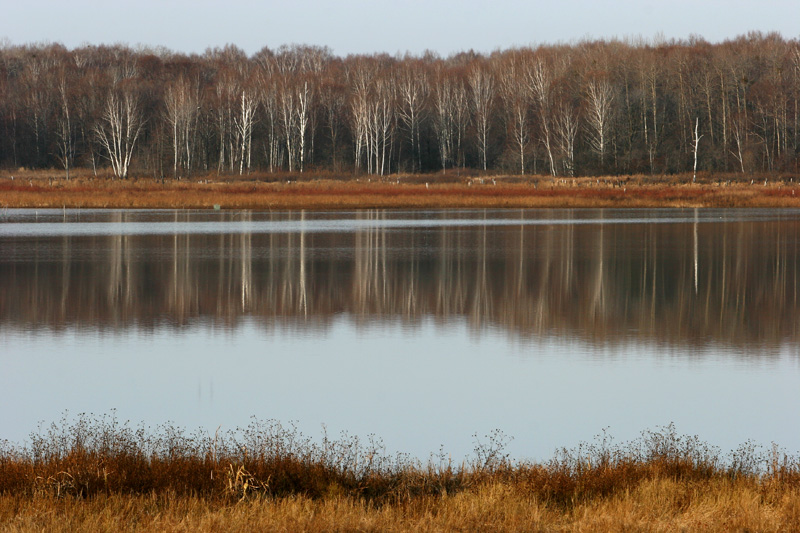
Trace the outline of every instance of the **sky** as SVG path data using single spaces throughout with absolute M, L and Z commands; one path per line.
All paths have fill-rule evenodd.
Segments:
M 429 49 L 444 56 L 468 50 L 484 53 L 516 46 L 575 42 L 583 39 L 642 38 L 685 39 L 694 34 L 714 43 L 752 31 L 777 32 L 790 39 L 800 38 L 800 0 L 545 0 L 222 0 L 0 0 L 0 44 L 21 44 L 53 42 L 72 48 L 86 44 L 116 44 L 162 46 L 179 53 L 201 53 L 208 48 L 234 44 L 250 55 L 266 46 L 273 49 L 289 43 L 329 46 L 336 55 L 409 52 L 418 55 Z

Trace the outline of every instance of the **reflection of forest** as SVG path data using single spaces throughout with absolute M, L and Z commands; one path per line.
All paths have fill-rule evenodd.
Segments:
M 799 222 L 779 222 L 472 226 L 405 229 L 370 228 L 352 233 L 307 233 L 97 236 L 4 240 L 3 247 L 22 261 L 0 260 L 0 324 L 15 327 L 57 327 L 69 325 L 105 327 L 148 326 L 165 323 L 182 324 L 197 318 L 232 325 L 242 316 L 258 317 L 267 322 L 286 317 L 319 325 L 344 312 L 357 320 L 417 320 L 424 317 L 465 318 L 471 326 L 493 325 L 521 335 L 570 335 L 597 341 L 634 337 L 672 343 L 769 344 L 797 340 Z M 362 212 L 362 218 L 384 218 L 383 212 Z M 302 213 L 291 216 L 303 225 Z

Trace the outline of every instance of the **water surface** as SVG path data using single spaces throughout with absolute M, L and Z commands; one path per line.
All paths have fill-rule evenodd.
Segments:
M 508 449 L 516 457 L 547 459 L 558 446 L 572 446 L 606 429 L 619 440 L 633 438 L 642 430 L 674 422 L 679 432 L 696 435 L 727 450 L 749 439 L 800 450 L 796 421 L 800 411 L 798 309 L 800 210 L 528 210 L 366 211 L 342 213 L 178 211 L 7 210 L 0 215 L 0 437 L 21 442 L 40 420 L 53 421 L 64 412 L 116 412 L 119 419 L 156 424 L 170 420 L 189 429 L 245 426 L 250 416 L 296 422 L 308 434 L 348 432 L 382 437 L 388 448 L 424 457 L 442 447 L 457 458 L 471 452 L 477 438 L 497 428 L 514 437 Z

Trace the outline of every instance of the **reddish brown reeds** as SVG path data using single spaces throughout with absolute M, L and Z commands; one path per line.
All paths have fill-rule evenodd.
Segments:
M 269 209 L 452 208 L 667 207 L 800 207 L 800 192 L 796 190 L 794 177 L 784 176 L 743 178 L 739 176 L 705 176 L 694 185 L 686 176 L 657 177 L 641 176 L 590 178 L 554 178 L 547 176 L 516 176 L 472 177 L 450 173 L 442 175 L 395 175 L 388 177 L 352 177 L 345 179 L 329 174 L 259 174 L 239 177 L 209 175 L 188 180 L 164 180 L 148 178 L 135 178 L 123 181 L 81 175 L 69 181 L 43 171 L 12 174 L 7 171 L 0 173 L 0 207 L 75 208 L 180 208 Z
M 726 456 L 694 437 L 678 436 L 673 426 L 644 432 L 639 440 L 616 446 L 604 438 L 561 453 L 545 463 L 515 462 L 503 453 L 505 438 L 497 433 L 476 447 L 475 456 L 455 465 L 442 454 L 425 462 L 386 454 L 380 443 L 346 436 L 316 442 L 274 421 L 252 423 L 246 428 L 222 434 L 192 433 L 168 426 L 151 430 L 118 423 L 113 417 L 79 418 L 35 433 L 27 447 L 5 445 L 0 452 L 0 530 L 126 530 L 191 531 L 272 529 L 289 530 L 428 530 L 571 530 L 613 531 L 622 530 L 787 531 L 800 529 L 800 462 L 784 453 L 746 445 Z

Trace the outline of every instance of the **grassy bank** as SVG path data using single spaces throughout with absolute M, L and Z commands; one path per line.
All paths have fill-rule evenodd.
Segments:
M 0 175 L 0 207 L 71 208 L 212 208 L 216 205 L 224 209 L 317 209 L 473 207 L 477 208 L 644 207 L 800 207 L 800 189 L 794 176 L 759 176 L 725 175 L 703 176 L 693 185 L 690 176 L 651 177 L 643 176 L 580 178 L 554 178 L 547 176 L 469 176 L 456 173 L 425 175 L 393 175 L 385 178 L 367 177 L 343 179 L 331 174 L 267 174 L 238 177 L 212 175 L 183 180 L 135 178 L 124 181 L 95 177 L 85 172 L 68 181 L 55 172 L 3 171 Z
M 786 454 L 746 445 L 726 456 L 694 437 L 679 436 L 672 427 L 644 432 L 638 440 L 618 446 L 603 440 L 557 453 L 553 459 L 539 463 L 513 461 L 503 453 L 503 435 L 492 435 L 477 445 L 473 458 L 455 462 L 443 455 L 422 462 L 403 456 L 388 456 L 378 443 L 345 436 L 314 441 L 276 422 L 253 422 L 249 427 L 222 434 L 188 433 L 172 427 L 133 428 L 110 418 L 82 418 L 35 433 L 26 448 L 5 444 L 0 455 L 0 531 L 149 530 L 156 531 L 349 530 L 383 531 L 438 530 L 583 530 L 602 531 L 637 530 L 784 531 L 800 529 L 800 462 Z

